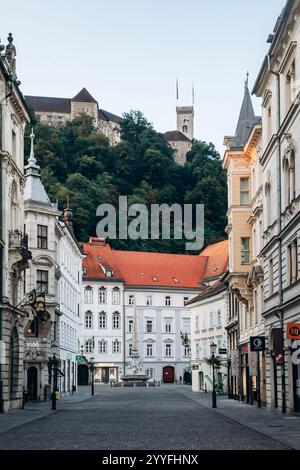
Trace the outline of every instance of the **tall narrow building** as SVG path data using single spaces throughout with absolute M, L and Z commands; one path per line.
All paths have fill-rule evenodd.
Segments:
M 174 150 L 174 158 L 176 162 L 180 165 L 184 165 L 186 161 L 186 157 L 187 153 L 191 150 L 192 146 L 192 141 L 194 137 L 194 110 L 193 106 L 182 106 L 176 107 L 177 123 L 177 129 L 173 131 L 167 131 L 164 135 L 165 140 L 169 143 Z

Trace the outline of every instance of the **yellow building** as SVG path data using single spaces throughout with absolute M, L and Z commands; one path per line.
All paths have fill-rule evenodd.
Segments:
M 225 137 L 224 142 L 227 148 L 224 155 L 223 166 L 227 171 L 228 187 L 228 224 L 226 230 L 229 237 L 229 272 L 228 276 L 229 298 L 227 331 L 228 335 L 229 365 L 229 391 L 232 398 L 244 400 L 248 403 L 259 402 L 265 402 L 264 358 L 262 353 L 259 357 L 259 367 L 253 367 L 253 356 L 250 351 L 249 342 L 251 337 L 265 334 L 262 321 L 263 301 L 263 291 L 262 287 L 263 275 L 259 257 L 262 234 L 262 205 L 261 201 L 262 191 L 259 158 L 261 134 L 261 119 L 255 116 L 248 87 L 248 78 L 245 83 L 244 96 L 235 135 Z M 258 369 L 262 380 L 257 380 Z

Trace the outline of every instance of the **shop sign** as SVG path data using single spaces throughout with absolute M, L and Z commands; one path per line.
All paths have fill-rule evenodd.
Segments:
M 255 352 L 265 351 L 266 347 L 265 345 L 266 343 L 266 338 L 262 336 L 252 336 L 254 337 L 250 337 L 250 351 Z
M 239 376 L 239 351 L 237 350 L 231 350 L 231 375 L 234 376 Z
M 257 376 L 257 356 L 256 352 L 252 351 L 250 351 L 249 354 L 249 375 L 252 376 Z
M 288 323 L 287 326 L 287 338 L 289 339 L 296 340 L 300 340 L 300 323 Z

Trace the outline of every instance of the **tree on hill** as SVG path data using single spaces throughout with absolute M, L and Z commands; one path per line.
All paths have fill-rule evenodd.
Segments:
M 115 146 L 110 145 L 108 139 L 96 130 L 90 117 L 86 116 L 77 117 L 59 129 L 37 123 L 34 130 L 36 136 L 35 153 L 46 189 L 52 202 L 58 200 L 60 210 L 65 207 L 68 199 L 73 210 L 75 233 L 80 241 L 85 241 L 89 236 L 94 235 L 97 222 L 96 209 L 100 203 L 111 203 L 117 208 L 119 195 L 127 195 L 130 202 L 138 202 L 147 206 L 164 203 L 170 205 L 176 203 L 205 204 L 205 231 L 207 244 L 225 237 L 224 230 L 226 223 L 227 198 L 226 179 L 221 165 L 220 156 L 213 145 L 195 140 L 184 167 L 178 165 L 174 160 L 174 151 L 160 133 L 156 132 L 140 111 L 132 111 L 124 114 L 124 120 L 121 127 L 121 142 Z M 111 240 L 112 246 L 120 249 L 177 252 L 185 252 L 185 240 L 152 240 Z M 30 141 L 29 136 L 31 130 L 27 128 L 25 155 L 29 154 Z

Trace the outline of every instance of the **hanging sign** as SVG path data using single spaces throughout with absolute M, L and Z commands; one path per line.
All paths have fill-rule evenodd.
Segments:
M 296 340 L 300 340 L 300 323 L 288 323 L 287 326 L 287 338 L 289 339 Z
M 265 351 L 266 347 L 265 345 L 266 341 L 266 338 L 262 336 L 252 336 L 254 337 L 250 337 L 250 351 L 255 352 Z

